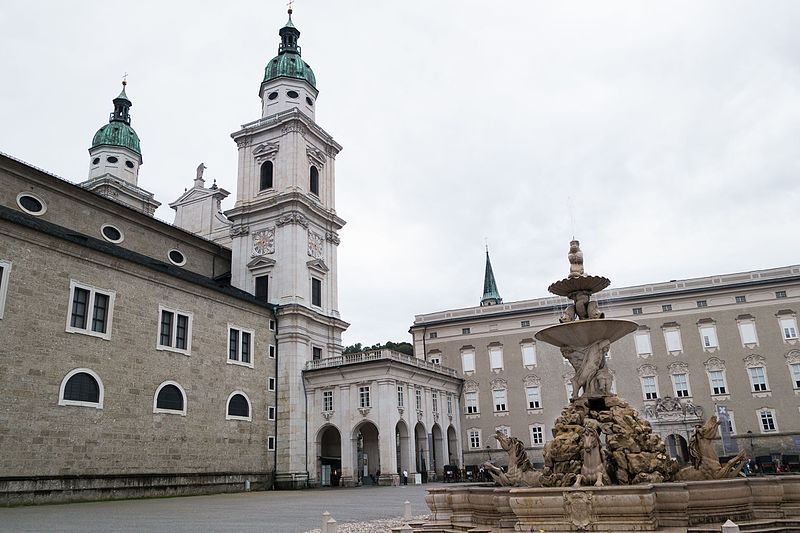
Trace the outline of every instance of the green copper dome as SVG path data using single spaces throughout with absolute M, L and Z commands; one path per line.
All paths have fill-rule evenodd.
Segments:
M 104 145 L 117 146 L 129 149 L 141 156 L 140 140 L 134 129 L 130 125 L 130 117 L 129 110 L 132 105 L 125 92 L 125 84 L 123 81 L 123 88 L 121 93 L 113 100 L 114 106 L 114 110 L 110 115 L 109 120 L 109 124 L 105 125 L 99 129 L 93 138 L 91 149 Z
M 314 74 L 310 66 L 301 59 L 301 48 L 297 43 L 300 33 L 293 24 L 291 18 L 291 10 L 289 10 L 289 19 L 285 26 L 278 31 L 281 38 L 281 43 L 279 46 L 279 54 L 268 63 L 265 69 L 265 73 L 263 82 L 267 82 L 280 77 L 286 77 L 304 80 L 309 83 L 312 87 L 316 87 L 316 82 Z

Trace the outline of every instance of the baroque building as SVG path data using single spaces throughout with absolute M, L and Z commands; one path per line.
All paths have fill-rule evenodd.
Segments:
M 695 424 L 714 414 L 728 417 L 718 446 L 721 455 L 733 455 L 736 450 L 746 450 L 750 456 L 795 455 L 800 451 L 800 344 L 796 317 L 800 306 L 800 265 L 613 289 L 598 293 L 597 300 L 606 317 L 637 321 L 640 329 L 612 345 L 607 362 L 614 375 L 613 389 L 643 413 L 666 442 L 671 454 L 682 462 L 688 460 L 686 444 Z M 556 296 L 504 303 L 500 297 L 487 254 L 484 294 L 478 306 L 417 315 L 411 328 L 416 353 L 427 361 L 457 369 L 464 382 L 462 401 L 462 435 L 465 465 L 479 464 L 487 460 L 507 460 L 492 436 L 498 431 L 518 437 L 526 443 L 533 462 L 541 464 L 543 446 L 551 437 L 552 425 L 571 395 L 572 369 L 556 348 L 536 341 L 534 335 L 539 330 L 557 323 L 568 301 Z

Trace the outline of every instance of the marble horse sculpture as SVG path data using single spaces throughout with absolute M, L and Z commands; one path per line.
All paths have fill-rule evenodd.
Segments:
M 542 473 L 534 469 L 526 453 L 524 444 L 518 438 L 507 436 L 498 430 L 495 434 L 495 438 L 503 449 L 509 453 L 508 470 L 507 472 L 487 461 L 483 465 L 484 469 L 490 474 L 496 483 L 502 486 L 531 487 L 536 487 L 541 486 L 540 480 Z
M 597 430 L 592 427 L 584 427 L 581 440 L 582 450 L 582 464 L 580 473 L 577 477 L 573 486 L 578 487 L 586 485 L 602 486 L 609 483 L 606 467 L 606 463 L 602 453 L 600 439 Z
M 746 455 L 743 450 L 724 465 L 720 464 L 713 442 L 716 437 L 720 423 L 715 416 L 711 416 L 704 425 L 696 425 L 689 441 L 689 454 L 693 463 L 683 468 L 677 473 L 676 480 L 681 481 L 689 481 L 723 479 L 738 477 L 746 462 Z

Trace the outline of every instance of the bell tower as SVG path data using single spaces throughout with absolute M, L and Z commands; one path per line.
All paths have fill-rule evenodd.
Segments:
M 238 145 L 238 174 L 235 206 L 224 214 L 231 221 L 232 253 L 231 282 L 234 286 L 265 298 L 277 306 L 278 398 L 278 417 L 276 484 L 278 488 L 303 488 L 310 472 L 316 470 L 316 454 L 306 454 L 306 415 L 302 372 L 307 362 L 313 359 L 340 355 L 342 351 L 341 333 L 350 325 L 340 319 L 338 307 L 337 266 L 338 231 L 346 224 L 335 212 L 335 159 L 342 147 L 314 121 L 314 109 L 318 93 L 313 70 L 300 58 L 299 33 L 292 21 L 290 8 L 288 22 L 279 32 L 281 40 L 276 57 L 268 62 L 259 92 L 262 102 L 261 118 L 246 124 L 231 136 Z

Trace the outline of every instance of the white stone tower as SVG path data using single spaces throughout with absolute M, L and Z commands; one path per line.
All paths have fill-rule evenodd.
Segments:
M 232 223 L 232 285 L 260 296 L 277 305 L 278 410 L 276 487 L 281 488 L 303 488 L 308 478 L 307 460 L 314 464 L 315 458 L 306 458 L 306 401 L 301 373 L 307 361 L 342 354 L 341 334 L 349 325 L 340 319 L 338 309 L 337 262 L 338 232 L 345 223 L 335 212 L 335 158 L 342 147 L 313 120 L 318 91 L 312 70 L 302 59 L 297 42 L 300 32 L 293 26 L 289 9 L 289 21 L 279 32 L 281 39 L 278 55 L 267 64 L 259 95 L 262 99 L 262 118 L 242 126 L 241 130 L 231 134 L 239 149 L 237 192 L 235 206 L 225 214 Z

